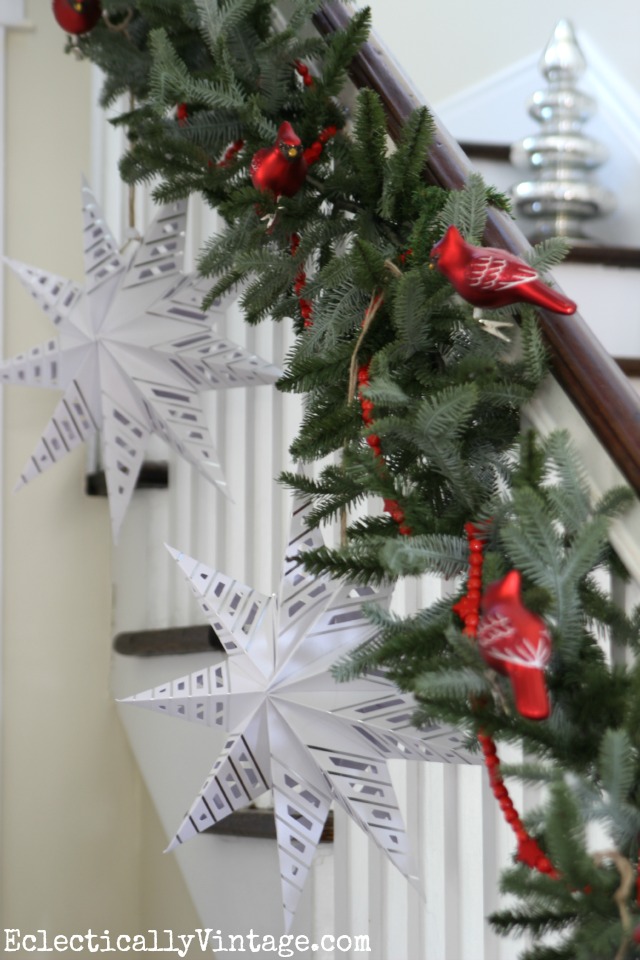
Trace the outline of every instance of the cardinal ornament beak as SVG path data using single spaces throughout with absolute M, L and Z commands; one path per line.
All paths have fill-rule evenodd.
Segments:
M 294 145 L 290 145 L 286 147 L 286 154 L 289 159 L 295 159 L 299 155 L 300 151 L 300 147 Z

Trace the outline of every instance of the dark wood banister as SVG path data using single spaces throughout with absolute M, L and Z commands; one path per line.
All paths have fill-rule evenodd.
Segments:
M 549 348 L 554 375 L 636 493 L 640 496 L 640 398 L 631 384 L 578 313 L 568 318 L 540 309 L 540 325 Z M 421 104 L 374 35 L 355 57 L 351 67 L 351 77 L 357 87 L 368 87 L 379 93 L 386 112 L 389 134 L 396 141 L 410 113 Z M 473 168 L 460 147 L 435 116 L 436 130 L 434 142 L 426 159 L 425 177 L 431 182 L 449 189 L 461 189 Z M 520 256 L 524 256 L 531 247 L 515 223 L 501 211 L 490 208 L 484 238 L 487 245 L 501 248 Z M 342 29 L 348 24 L 349 14 L 339 3 L 331 2 L 323 6 L 314 17 L 316 27 L 323 36 Z

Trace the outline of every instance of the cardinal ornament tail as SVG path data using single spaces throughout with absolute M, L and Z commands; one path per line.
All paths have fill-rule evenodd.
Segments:
M 536 281 L 528 286 L 529 302 L 538 306 L 556 313 L 570 315 L 576 312 L 577 307 L 576 303 L 567 297 L 542 283 Z
M 516 663 L 504 665 L 504 670 L 511 682 L 516 707 L 521 716 L 534 720 L 541 720 L 549 716 L 550 708 L 544 673 L 542 669 L 538 669 Z

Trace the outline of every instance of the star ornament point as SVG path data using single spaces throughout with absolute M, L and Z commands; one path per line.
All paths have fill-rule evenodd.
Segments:
M 382 671 L 338 683 L 330 672 L 335 663 L 375 636 L 377 629 L 365 612 L 364 603 L 389 604 L 392 586 L 362 587 L 308 574 L 304 566 L 304 551 L 322 545 L 321 534 L 304 526 L 310 504 L 297 500 L 278 595 L 267 596 L 172 548 L 167 548 L 189 582 L 203 612 L 225 648 L 227 659 L 121 701 L 224 731 L 228 735 L 223 749 L 167 849 L 172 850 L 272 789 L 279 860 L 285 929 L 289 931 L 332 802 L 343 808 L 412 884 L 420 884 L 387 763 L 391 759 L 477 764 L 479 757 L 466 751 L 462 733 L 438 724 L 417 730 L 412 721 L 415 703 L 411 695 L 400 692 Z
M 99 434 L 107 485 L 113 535 L 115 541 L 138 478 L 149 436 L 156 434 L 228 496 L 225 480 L 209 431 L 200 396 L 205 391 L 276 382 L 281 371 L 211 329 L 225 311 L 220 301 L 204 312 L 201 307 L 208 284 L 195 274 L 183 274 L 186 202 L 174 202 L 161 208 L 129 258 L 120 253 L 90 187 L 83 181 L 82 195 L 83 239 L 85 279 L 84 285 L 14 260 L 5 260 L 50 319 L 56 331 L 48 341 L 0 364 L 0 382 L 61 389 L 62 395 L 19 479 L 19 489 L 95 434 Z

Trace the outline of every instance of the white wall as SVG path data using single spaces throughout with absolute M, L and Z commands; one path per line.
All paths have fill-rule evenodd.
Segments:
M 640 91 L 640 62 L 638 56 L 638 38 L 640 34 L 640 6 L 625 0 L 561 0 L 544 0 L 516 3 L 511 0 L 484 0 L 480 4 L 467 0 L 452 0 L 434 5 L 421 0 L 367 0 L 372 9 L 374 28 L 394 54 L 430 106 L 437 108 L 444 100 L 510 66 L 516 61 L 543 52 L 558 19 L 571 19 L 575 28 L 592 39 L 615 65 L 628 84 Z

